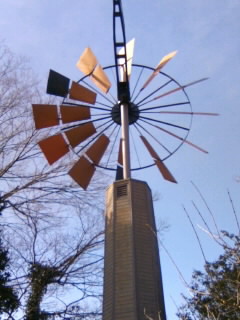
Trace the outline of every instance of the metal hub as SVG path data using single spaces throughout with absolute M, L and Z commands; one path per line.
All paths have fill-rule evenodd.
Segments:
M 136 104 L 135 104 L 131 102 L 129 104 L 128 111 L 129 125 L 134 124 L 139 118 L 139 113 L 140 115 L 139 108 Z M 120 125 L 121 125 L 121 116 L 120 105 L 119 103 L 114 105 L 111 112 L 112 120 L 116 123 Z

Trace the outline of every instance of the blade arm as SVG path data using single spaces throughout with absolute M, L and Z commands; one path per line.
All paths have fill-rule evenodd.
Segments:
M 141 110 L 139 111 L 144 113 L 144 111 L 152 110 L 157 109 L 175 106 L 190 104 L 190 102 L 188 101 L 184 102 L 183 102 L 168 104 L 162 105 L 154 107 L 145 108 L 143 109 L 139 109 Z M 162 111 L 158 111 L 157 113 L 161 113 L 161 112 Z M 162 112 L 162 113 L 166 113 L 167 112 Z
M 154 101 L 163 97 L 171 94 L 176 92 L 180 90 L 183 90 L 188 87 L 194 85 L 203 81 L 208 80 L 208 78 L 204 78 L 200 79 L 179 87 L 169 91 L 154 98 L 150 101 L 148 102 Z
M 189 131 L 189 128 L 184 127 L 174 124 L 167 122 L 154 119 L 142 116 L 140 116 L 139 119 L 145 119 L 147 120 L 156 122 L 170 126 L 184 130 Z
M 209 152 L 204 149 L 181 137 L 165 129 L 151 123 L 145 120 L 140 119 L 142 120 L 140 121 L 142 121 L 153 127 L 154 127 L 172 136 L 179 140 L 183 141 L 182 142 L 187 144 L 204 153 L 208 153 Z

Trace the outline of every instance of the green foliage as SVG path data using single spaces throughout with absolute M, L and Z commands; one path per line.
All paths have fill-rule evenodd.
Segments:
M 192 282 L 190 288 L 193 296 L 189 298 L 185 296 L 184 297 L 186 304 L 181 307 L 180 308 L 177 315 L 182 320 L 235 320 L 240 319 L 240 237 L 223 231 L 223 237 L 224 241 L 222 245 L 223 249 L 223 254 L 219 256 L 218 260 L 212 263 L 208 262 L 205 265 L 205 272 L 195 271 L 192 276 Z
M 17 309 L 19 304 L 17 295 L 16 295 L 14 291 L 11 287 L 7 285 L 8 282 L 10 277 L 10 273 L 8 272 L 9 262 L 8 251 L 4 248 L 0 237 L 0 314 L 5 313 L 9 313 Z

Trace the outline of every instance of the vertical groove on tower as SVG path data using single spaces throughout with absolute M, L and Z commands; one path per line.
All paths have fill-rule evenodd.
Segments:
M 152 202 L 151 191 L 145 182 L 129 179 L 117 181 L 108 188 L 106 196 L 106 223 L 105 246 L 104 290 L 103 309 L 103 320 L 146 320 L 144 313 L 154 320 L 166 320 L 159 258 L 157 237 Z

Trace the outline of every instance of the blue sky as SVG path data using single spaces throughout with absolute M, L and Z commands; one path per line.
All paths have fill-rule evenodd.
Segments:
M 240 89 L 240 42 L 239 38 L 240 24 L 240 0 L 180 1 L 176 0 L 122 0 L 124 10 L 127 39 L 136 38 L 134 62 L 154 67 L 163 55 L 178 49 L 176 56 L 163 70 L 183 84 L 208 76 L 209 80 L 187 89 L 194 111 L 220 113 L 220 117 L 194 117 L 193 124 L 189 137 L 191 141 L 209 151 L 208 156 L 186 145 L 165 163 L 178 181 L 177 186 L 164 181 L 154 167 L 135 176 L 147 181 L 154 192 L 159 192 L 160 200 L 155 203 L 156 222 L 165 221 L 170 225 L 170 229 L 164 236 L 164 243 L 188 281 L 193 269 L 200 268 L 203 262 L 195 237 L 182 208 L 183 203 L 191 213 L 195 226 L 203 225 L 196 215 L 190 200 L 193 200 L 201 207 L 210 224 L 211 219 L 202 205 L 199 197 L 189 181 L 194 181 L 204 194 L 214 213 L 220 229 L 227 229 L 237 232 L 227 195 L 229 188 L 239 213 L 240 173 L 240 154 L 239 150 L 240 134 Z M 0 36 L 14 53 L 28 57 L 33 70 L 45 85 L 50 68 L 78 81 L 81 76 L 75 65 L 85 47 L 90 46 L 93 50 L 103 66 L 113 64 L 112 25 L 112 1 L 88 0 L 54 0 L 50 1 L 16 0 L 0 0 Z M 162 268 L 165 290 L 168 319 L 174 320 L 175 307 L 172 299 L 179 303 L 181 292 L 187 292 L 175 268 L 164 252 L 162 252 Z M 197 227 L 208 259 L 214 259 L 218 252 L 207 235 Z

